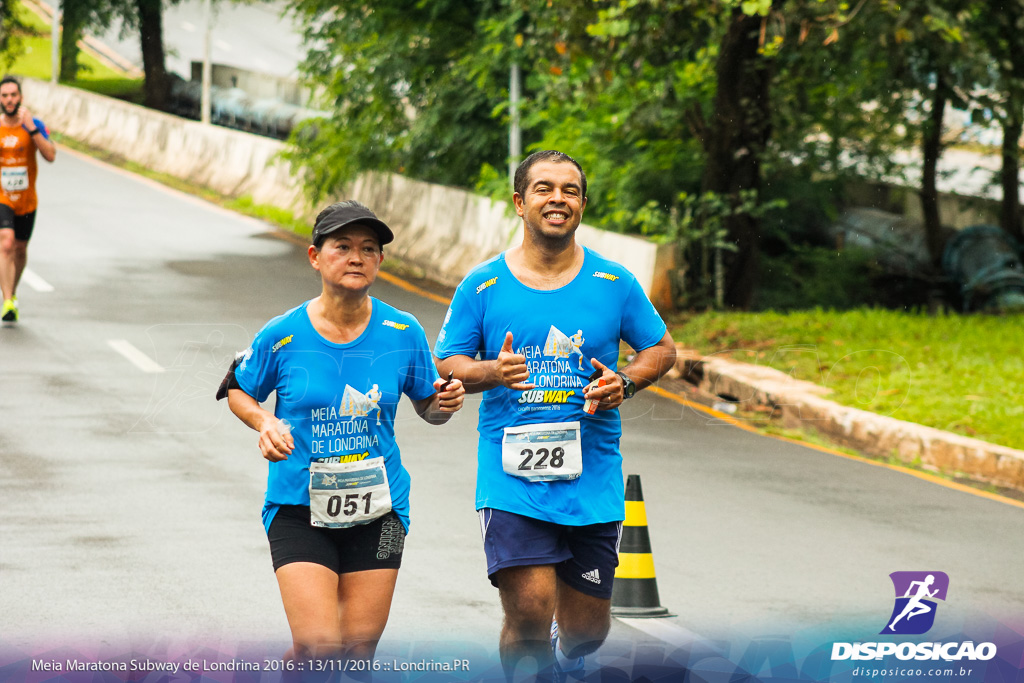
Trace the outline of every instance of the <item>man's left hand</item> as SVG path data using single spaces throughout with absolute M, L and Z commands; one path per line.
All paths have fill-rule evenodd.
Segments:
M 598 380 L 604 380 L 604 386 L 597 386 L 596 382 L 592 383 L 589 390 L 584 395 L 585 399 L 599 401 L 597 410 L 610 410 L 619 407 L 624 399 L 624 391 L 623 380 L 617 373 L 595 359 L 591 359 L 592 366 L 602 373 Z
M 26 130 L 31 130 L 34 126 L 34 121 L 30 111 L 22 104 L 19 109 L 19 124 L 26 128 Z

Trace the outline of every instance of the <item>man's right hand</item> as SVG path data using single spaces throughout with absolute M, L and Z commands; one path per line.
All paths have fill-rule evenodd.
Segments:
M 508 331 L 501 349 L 495 362 L 498 382 L 510 389 L 520 391 L 534 388 L 535 384 L 527 382 L 530 376 L 526 363 L 525 355 L 514 353 L 512 343 L 513 337 L 512 332 Z
M 27 130 L 34 128 L 34 121 L 31 113 L 23 104 L 19 107 L 18 118 L 18 124 L 22 126 Z

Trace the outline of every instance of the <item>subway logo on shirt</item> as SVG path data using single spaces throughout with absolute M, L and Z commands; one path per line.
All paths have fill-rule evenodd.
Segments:
M 570 397 L 576 395 L 576 390 L 571 390 L 567 391 L 563 390 L 527 390 L 522 393 L 517 403 L 524 404 L 538 404 L 542 403 L 555 404 L 563 404 L 568 402 Z

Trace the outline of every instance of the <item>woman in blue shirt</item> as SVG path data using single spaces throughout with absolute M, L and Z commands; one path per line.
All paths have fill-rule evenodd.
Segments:
M 409 479 L 394 438 L 394 418 L 401 394 L 409 396 L 418 414 L 430 424 L 444 424 L 463 404 L 464 389 L 460 381 L 439 379 L 422 327 L 414 317 L 368 295 L 383 258 L 382 246 L 394 240 L 392 231 L 365 206 L 351 201 L 333 204 L 318 215 L 308 253 L 311 265 L 322 277 L 321 295 L 270 321 L 239 358 L 227 392 L 231 411 L 258 433 L 261 453 L 270 462 L 263 518 L 294 646 L 285 658 L 325 657 L 372 658 L 388 617 L 409 522 Z M 259 405 L 272 393 L 276 394 L 274 414 Z

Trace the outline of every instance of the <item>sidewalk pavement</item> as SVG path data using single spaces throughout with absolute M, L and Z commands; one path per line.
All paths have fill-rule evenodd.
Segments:
M 838 404 L 823 397 L 830 390 L 764 366 L 752 365 L 718 357 L 703 357 L 680 345 L 677 368 L 681 379 L 712 396 L 727 397 L 742 410 L 759 410 L 781 419 L 787 428 L 813 429 L 832 441 L 870 455 L 884 457 L 894 456 L 904 463 L 912 463 L 952 476 L 964 476 L 977 481 L 1024 491 L 1024 451 L 1006 447 Z

